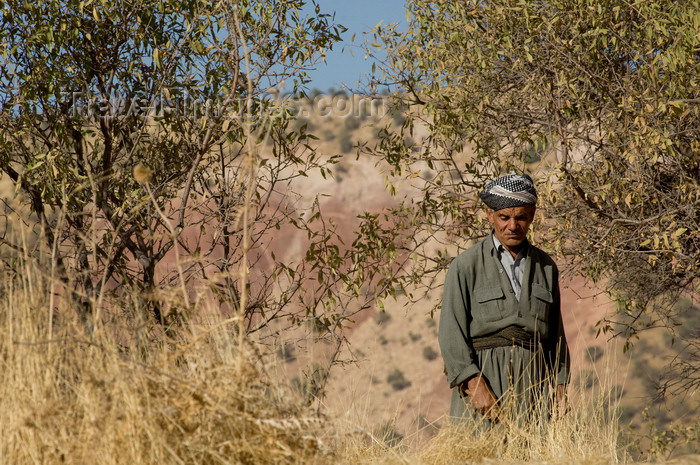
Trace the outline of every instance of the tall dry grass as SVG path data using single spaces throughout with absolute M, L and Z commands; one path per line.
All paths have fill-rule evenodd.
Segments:
M 327 453 L 318 435 L 326 421 L 306 408 L 279 383 L 269 378 L 265 370 L 265 357 L 251 340 L 236 337 L 238 330 L 235 320 L 223 321 L 214 317 L 182 330 L 181 341 L 164 343 L 155 338 L 144 350 L 131 350 L 123 333 L 98 326 L 89 334 L 65 300 L 52 295 L 53 285 L 37 266 L 28 260 L 19 267 L 22 271 L 2 281 L 0 320 L 3 336 L 0 340 L 0 464 L 239 464 L 322 463 Z M 202 303 L 201 314 L 215 314 Z
M 593 391 L 574 386 L 570 412 L 555 421 L 505 420 L 489 430 L 475 424 L 450 425 L 447 421 L 431 439 L 418 441 L 410 437 L 398 441 L 389 431 L 373 432 L 361 427 L 360 422 L 346 423 L 321 416 L 303 402 L 303 398 L 274 368 L 274 348 L 266 348 L 240 333 L 237 319 L 223 320 L 205 299 L 196 301 L 197 321 L 180 331 L 178 342 L 143 328 L 139 338 L 112 323 L 87 330 L 54 285 L 46 268 L 25 257 L 18 259 L 17 272 L 1 279 L 0 324 L 4 335 L 0 343 L 0 463 L 17 464 L 307 464 L 342 463 L 395 464 L 510 463 L 560 463 L 593 464 L 626 461 L 618 441 L 616 392 L 601 378 Z M 134 304 L 124 301 L 124 313 Z
M 456 421 L 445 418 L 440 420 L 442 427 L 427 441 L 421 439 L 424 435 L 417 431 L 414 438 L 410 436 L 398 441 L 391 430 L 372 434 L 366 429 L 346 425 L 341 431 L 353 431 L 339 447 L 344 463 L 405 464 L 504 463 L 509 464 L 576 464 L 585 465 L 625 463 L 631 461 L 620 439 L 619 417 L 620 389 L 601 372 L 595 389 L 585 389 L 583 384 L 590 382 L 583 377 L 569 388 L 572 393 L 566 413 L 552 418 L 549 414 L 549 402 L 545 399 L 538 403 L 535 412 L 522 416 L 501 415 L 499 423 L 488 426 L 478 420 Z M 429 424 L 424 429 L 438 429 L 435 425 Z

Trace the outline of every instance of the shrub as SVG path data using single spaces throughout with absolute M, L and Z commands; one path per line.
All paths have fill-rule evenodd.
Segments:
M 394 371 L 387 376 L 387 382 L 391 385 L 394 390 L 402 390 L 406 388 L 411 386 L 412 383 L 404 377 L 404 375 L 399 369 L 395 369 Z
M 285 342 L 280 345 L 277 351 L 277 356 L 281 359 L 288 363 L 292 362 L 296 360 L 295 347 L 293 343 L 289 342 Z
M 391 448 L 395 447 L 399 445 L 403 439 L 403 435 L 399 433 L 396 427 L 393 423 L 386 423 L 381 426 L 378 432 L 378 436 L 382 442 L 387 446 Z
M 338 140 L 339 148 L 342 153 L 349 153 L 353 148 L 353 143 L 347 130 L 344 128 L 340 130 L 338 136 Z
M 353 117 L 355 116 L 351 115 L 347 117 L 346 116 L 344 123 L 344 127 L 350 131 L 352 131 L 360 127 L 360 119 L 357 117 Z
M 588 360 L 593 363 L 594 363 L 602 357 L 603 353 L 603 349 L 600 347 L 594 346 L 592 346 L 587 348 L 587 350 Z
M 437 351 L 433 349 L 434 348 L 430 346 L 426 346 L 423 350 L 423 356 L 426 360 L 431 361 L 436 359 L 439 355 Z
M 386 323 L 391 320 L 391 315 L 385 311 L 380 311 L 375 314 L 374 318 L 375 322 L 379 325 Z

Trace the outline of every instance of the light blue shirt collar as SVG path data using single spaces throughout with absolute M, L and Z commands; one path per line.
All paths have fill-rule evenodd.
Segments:
M 512 289 L 517 300 L 519 300 L 521 294 L 523 273 L 528 256 L 529 245 L 526 238 L 524 246 L 515 258 L 512 255 L 500 242 L 492 232 L 492 237 L 495 249 L 496 249 L 498 258 L 511 283 Z

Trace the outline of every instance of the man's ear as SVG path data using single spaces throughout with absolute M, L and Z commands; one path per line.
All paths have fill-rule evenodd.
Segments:
M 534 205 L 532 205 L 530 211 L 530 221 L 533 221 L 534 219 L 535 214 L 536 210 L 536 206 Z

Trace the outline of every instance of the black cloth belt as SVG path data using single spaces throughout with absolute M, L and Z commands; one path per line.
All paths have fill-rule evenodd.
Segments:
M 472 339 L 472 344 L 475 350 L 480 350 L 517 345 L 530 350 L 534 350 L 539 339 L 535 334 L 520 327 L 514 325 L 510 325 L 492 334 Z

